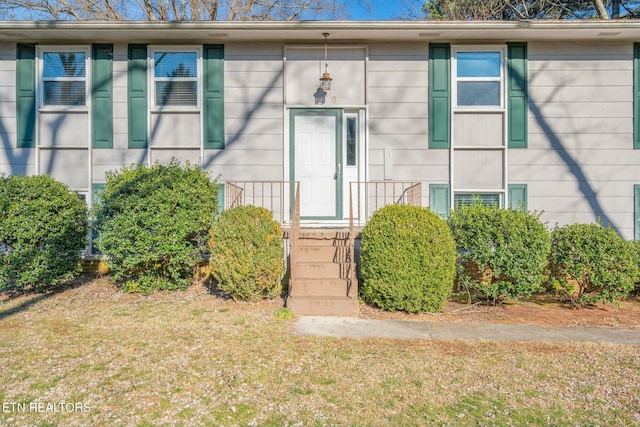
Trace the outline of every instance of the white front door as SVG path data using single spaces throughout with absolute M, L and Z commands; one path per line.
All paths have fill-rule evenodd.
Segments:
M 293 134 L 292 149 L 293 153 L 292 172 L 293 180 L 300 182 L 300 212 L 302 218 L 311 219 L 338 219 L 341 214 L 342 163 L 341 138 L 341 110 L 336 110 L 292 110 Z

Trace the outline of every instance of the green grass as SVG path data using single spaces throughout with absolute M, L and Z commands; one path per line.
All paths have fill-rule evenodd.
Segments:
M 3 402 L 88 402 L 89 412 L 0 412 L 0 425 L 105 426 L 242 426 L 249 425 L 272 426 L 393 426 L 456 425 L 475 426 L 618 426 L 640 424 L 640 353 L 637 347 L 617 345 L 508 343 L 481 341 L 457 341 L 323 338 L 293 336 L 293 322 L 276 319 L 277 301 L 247 304 L 224 301 L 195 288 L 186 292 L 162 293 L 145 296 L 120 293 L 102 279 L 43 299 L 34 304 L 24 304 L 36 296 L 15 298 L 0 305 L 0 360 L 0 396 Z

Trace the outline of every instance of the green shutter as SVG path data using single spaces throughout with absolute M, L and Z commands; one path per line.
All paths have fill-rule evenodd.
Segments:
M 448 218 L 450 209 L 450 188 L 448 184 L 429 184 L 429 203 L 431 211 L 436 213 L 443 218 Z
M 508 120 L 508 148 L 526 148 L 528 143 L 527 138 L 528 132 L 527 128 L 528 116 L 528 82 L 527 59 L 527 43 L 508 43 L 508 79 L 507 98 Z
M 148 143 L 147 138 L 147 123 L 148 117 L 147 104 L 147 45 L 129 45 L 128 50 L 128 148 L 146 148 Z
M 97 44 L 93 45 L 92 58 L 92 81 L 91 85 L 92 91 L 92 148 L 113 148 L 113 45 L 109 44 Z
M 508 191 L 509 207 L 510 209 L 528 211 L 527 194 L 527 184 L 508 184 Z
M 634 240 L 640 240 L 640 185 L 636 184 L 634 187 Z
M 224 48 L 222 45 L 204 45 L 203 86 L 204 147 L 206 149 L 220 149 L 224 148 Z
M 429 44 L 429 101 L 429 148 L 449 148 L 450 144 L 451 126 L 451 95 L 450 44 Z
M 36 102 L 35 87 L 35 46 L 27 44 L 18 44 L 16 55 L 16 71 L 17 127 L 17 148 L 26 148 L 35 147 Z
M 634 86 L 633 90 L 634 112 L 633 120 L 634 126 L 634 141 L 633 145 L 634 149 L 640 149 L 640 43 L 634 43 L 634 57 L 633 66 Z

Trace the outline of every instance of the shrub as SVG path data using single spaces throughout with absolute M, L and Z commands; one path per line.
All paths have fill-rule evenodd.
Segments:
M 79 272 L 81 251 L 85 248 L 87 232 L 87 211 L 85 203 L 76 192 L 71 192 L 67 186 L 45 175 L 38 176 L 0 176 L 0 288 L 21 288 L 37 285 L 54 285 L 72 278 Z
M 107 182 L 95 209 L 95 226 L 98 232 L 97 247 L 105 257 L 114 278 L 121 283 L 124 290 L 132 292 L 149 292 L 155 290 L 184 289 L 190 284 L 196 264 L 204 258 L 208 233 L 214 218 L 217 206 L 217 191 L 215 182 L 197 164 L 181 166 L 173 159 L 167 166 L 156 164 L 150 167 L 143 165 L 135 165 L 107 174 Z
M 550 248 L 550 237 L 548 231 L 539 218 L 539 214 L 510 209 L 506 210 L 477 203 L 467 206 L 461 206 L 454 211 L 448 221 L 451 231 L 456 243 L 458 257 L 457 272 L 457 282 L 470 293 L 474 293 L 482 298 L 491 299 L 494 304 L 505 298 L 519 299 L 543 290 L 542 284 L 546 278 L 545 269 Z
M 553 275 L 552 282 L 556 289 L 571 300 L 572 305 L 603 302 L 613 302 L 628 295 L 633 289 L 639 273 L 638 266 L 638 253 L 632 242 L 627 241 L 612 229 L 603 227 L 598 224 L 573 224 L 554 229 L 552 233 L 552 249 L 550 260 Z
M 284 256 L 281 226 L 272 217 L 268 210 L 254 206 L 242 206 L 222 212 L 211 229 L 210 249 L 211 255 L 210 262 L 212 275 L 217 282 L 217 286 L 235 300 L 242 301 L 254 301 L 264 297 L 274 297 L 282 291 L 281 281 L 284 271 Z
M 366 301 L 388 311 L 426 312 L 435 312 L 441 310 L 452 291 L 455 271 L 455 249 L 454 242 L 444 220 L 428 209 L 406 205 L 388 205 L 375 212 L 362 231 L 361 242 L 361 271 L 362 283 L 360 289 L 362 295 Z
M 635 281 L 635 288 L 632 294 L 639 296 L 640 296 L 640 240 L 635 240 L 634 239 L 633 244 L 636 250 L 637 259 L 638 263 L 638 269 L 639 273 L 638 276 Z

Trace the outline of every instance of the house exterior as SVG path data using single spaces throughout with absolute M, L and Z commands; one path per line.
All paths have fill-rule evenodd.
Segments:
M 105 172 L 138 162 L 196 161 L 225 184 L 226 201 L 236 189 L 268 199 L 285 223 L 289 218 L 294 195 L 291 182 L 300 182 L 300 212 L 303 224 L 341 225 L 352 215 L 363 222 L 378 203 L 389 203 L 411 190 L 420 203 L 442 214 L 477 195 L 486 202 L 538 211 L 549 225 L 602 220 L 628 239 L 640 237 L 640 21 L 592 21 L 446 22 L 0 22 L 0 172 L 6 174 L 49 174 L 85 195 L 89 204 L 105 183 Z M 331 76 L 331 89 L 321 90 L 318 80 L 326 70 Z

